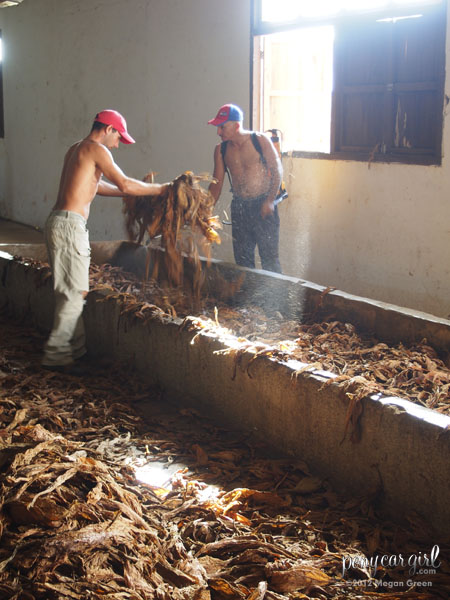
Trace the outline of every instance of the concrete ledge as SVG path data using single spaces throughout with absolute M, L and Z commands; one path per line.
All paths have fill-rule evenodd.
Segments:
M 235 283 L 238 290 L 229 301 L 235 305 L 254 303 L 260 306 L 269 313 L 277 311 L 287 318 L 302 320 L 303 316 L 316 315 L 318 319 L 330 316 L 338 320 L 351 322 L 363 331 L 391 344 L 420 342 L 425 338 L 440 354 L 442 359 L 450 366 L 450 320 L 407 308 L 363 297 L 352 295 L 340 290 L 332 290 L 308 281 L 260 270 L 249 269 L 212 259 L 209 269 L 204 268 L 203 292 L 221 298 L 224 290 L 226 299 L 226 283 Z M 123 241 L 114 242 L 91 242 L 92 260 L 98 264 L 107 262 L 143 276 L 148 253 L 145 247 L 134 243 Z M 41 244 L 0 244 L 0 252 L 33 258 L 42 261 L 46 260 L 45 247 Z M 150 269 L 156 253 L 161 253 L 156 249 L 150 249 Z M 191 275 L 189 262 L 186 266 L 187 285 Z
M 233 349 L 235 339 L 219 332 L 189 330 L 188 323 L 155 314 L 143 320 L 125 312 L 123 303 L 107 291 L 89 293 L 85 311 L 89 351 L 98 355 L 107 355 L 132 364 L 148 382 L 160 385 L 169 396 L 182 403 L 193 405 L 231 427 L 247 431 L 274 449 L 306 461 L 314 472 L 347 494 L 361 495 L 377 492 L 381 507 L 400 522 L 412 512 L 419 514 L 440 537 L 450 535 L 450 430 L 450 418 L 402 399 L 375 397 L 363 399 L 360 404 L 361 414 L 359 421 L 361 439 L 357 444 L 350 440 L 351 429 L 346 430 L 349 399 L 343 389 L 334 383 L 332 374 L 303 372 L 296 376 L 292 376 L 301 365 L 295 361 L 283 364 L 266 357 L 254 359 L 250 353 L 243 353 L 237 362 Z M 12 261 L 10 257 L 3 255 L 0 259 L 0 304 L 16 317 L 31 317 L 40 328 L 48 328 L 52 318 L 51 283 L 41 270 Z M 256 282 L 259 273 L 253 272 L 249 277 Z M 375 306 L 378 315 L 382 314 L 381 306 Z M 289 285 L 301 285 L 290 278 Z

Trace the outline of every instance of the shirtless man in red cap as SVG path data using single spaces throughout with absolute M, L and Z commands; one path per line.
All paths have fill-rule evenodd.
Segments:
M 43 366 L 58 371 L 80 374 L 82 370 L 73 362 L 86 354 L 84 325 L 82 315 L 84 300 L 89 288 L 90 247 L 87 223 L 91 204 L 96 194 L 104 196 L 119 197 L 127 195 L 140 196 L 158 195 L 163 192 L 168 184 L 146 183 L 126 176 L 114 161 L 110 149 L 119 147 L 119 141 L 129 145 L 136 141 L 128 134 L 126 122 L 121 114 L 113 110 L 105 110 L 98 113 L 88 136 L 70 147 L 65 156 L 56 203 L 45 224 L 45 238 L 49 261 L 52 269 L 55 303 L 53 328 L 44 349 Z M 104 175 L 109 181 L 103 180 Z

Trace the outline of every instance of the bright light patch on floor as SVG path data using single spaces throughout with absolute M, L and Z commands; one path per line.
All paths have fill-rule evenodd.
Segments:
M 197 496 L 200 502 L 212 502 L 218 499 L 221 489 L 215 486 L 207 485 L 206 487 L 198 492 Z
M 135 475 L 137 480 L 153 487 L 163 487 L 170 490 L 171 480 L 173 473 L 170 473 L 166 467 L 158 463 L 148 463 L 135 469 Z
M 180 469 L 175 470 L 169 469 L 162 463 L 153 463 L 151 462 L 141 466 L 135 467 L 135 476 L 138 481 L 153 488 L 168 491 L 172 491 L 172 479 L 178 479 L 180 471 Z M 222 490 L 218 487 L 213 485 L 208 485 L 202 482 L 185 480 L 186 489 L 196 496 L 197 500 L 201 503 L 212 503 L 217 500 Z

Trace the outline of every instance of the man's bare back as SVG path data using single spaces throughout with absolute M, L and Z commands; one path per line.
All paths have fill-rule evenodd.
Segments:
M 76 143 L 70 148 L 66 154 L 62 171 L 57 201 L 54 208 L 56 210 L 67 210 L 75 212 L 88 219 L 90 206 L 97 192 L 99 183 L 102 173 L 97 164 L 96 158 L 98 143 L 85 139 Z

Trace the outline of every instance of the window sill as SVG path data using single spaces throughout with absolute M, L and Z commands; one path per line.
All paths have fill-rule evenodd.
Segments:
M 376 155 L 372 157 L 368 154 L 345 152 L 324 153 L 322 152 L 311 152 L 295 150 L 281 153 L 283 158 L 293 157 L 294 158 L 317 159 L 323 160 L 346 161 L 365 162 L 369 164 L 374 163 L 397 164 L 431 166 L 441 166 L 442 161 L 440 157 L 419 155 L 397 155 L 393 154 L 389 155 L 384 154 Z

